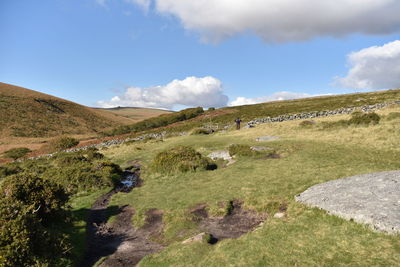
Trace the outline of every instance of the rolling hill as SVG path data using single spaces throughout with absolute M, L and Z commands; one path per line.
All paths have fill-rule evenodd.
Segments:
M 106 108 L 102 109 L 100 108 L 97 110 L 103 110 L 119 116 L 128 118 L 129 119 L 133 122 L 137 122 L 143 120 L 165 114 L 173 113 L 173 111 L 165 110 L 150 108 L 127 107 L 126 107 L 118 107 L 114 108 Z
M 67 134 L 92 134 L 107 128 L 133 122 L 127 118 L 121 117 L 107 112 L 90 108 L 59 98 L 24 88 L 0 82 L 0 136 L 4 138 L 8 136 L 13 137 L 48 137 Z

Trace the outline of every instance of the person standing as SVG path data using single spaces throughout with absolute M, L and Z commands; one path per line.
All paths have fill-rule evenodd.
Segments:
M 236 127 L 237 130 L 240 130 L 240 126 L 241 120 L 239 117 L 235 119 Z

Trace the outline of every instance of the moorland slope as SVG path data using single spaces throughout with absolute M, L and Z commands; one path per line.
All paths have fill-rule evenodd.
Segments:
M 107 128 L 133 122 L 127 118 L 121 117 L 101 110 L 97 110 L 87 107 L 59 98 L 10 84 L 0 83 L 0 137 L 6 137 L 10 136 L 17 137 L 48 137 L 67 134 L 86 134 L 95 133 Z

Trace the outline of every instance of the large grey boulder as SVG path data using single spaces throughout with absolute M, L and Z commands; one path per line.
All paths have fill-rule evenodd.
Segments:
M 297 201 L 301 202 L 313 207 L 318 207 L 338 216 L 348 220 L 352 219 L 357 222 L 369 225 L 375 230 L 392 234 L 396 234 L 400 233 L 400 171 L 388 171 L 384 172 L 353 176 L 331 181 L 313 186 L 295 197 Z

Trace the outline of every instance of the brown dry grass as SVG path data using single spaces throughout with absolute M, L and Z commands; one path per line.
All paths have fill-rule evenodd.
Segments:
M 134 123 L 140 121 L 150 118 L 160 116 L 160 115 L 172 113 L 172 111 L 158 109 L 146 108 L 124 107 L 120 107 L 122 108 L 99 109 L 95 109 L 104 112 L 113 114 L 114 116 L 119 117 L 126 118 L 130 123 Z

